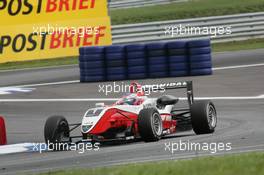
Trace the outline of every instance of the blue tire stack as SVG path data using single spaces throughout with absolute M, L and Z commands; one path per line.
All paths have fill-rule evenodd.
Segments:
M 158 42 L 146 44 L 138 44 L 118 45 L 106 46 L 102 47 L 98 46 L 92 47 L 83 47 L 79 49 L 80 54 L 79 58 L 80 76 L 80 81 L 83 82 L 112 81 L 151 78 L 174 77 L 205 75 L 212 75 L 212 69 L 211 46 L 210 39 L 203 39 L 201 40 L 182 41 L 162 42 Z
M 80 54 L 79 58 L 80 76 L 80 81 L 83 82 L 87 82 L 104 81 L 106 80 L 105 75 L 105 71 L 104 52 L 104 47 L 83 47 L 79 49 Z
M 147 77 L 147 61 L 145 48 L 147 47 L 143 44 L 131 44 L 126 46 L 126 51 L 127 65 L 128 75 L 128 79 L 143 79 Z
M 108 81 L 123 80 L 127 79 L 127 68 L 126 61 L 125 46 L 121 45 L 111 45 L 113 46 L 109 46 L 105 47 L 105 56 L 106 74 L 106 78 Z
M 188 44 L 189 55 L 190 67 L 190 74 L 191 76 L 200 75 L 211 75 L 212 73 L 212 65 L 211 50 L 211 46 L 210 39 L 205 39 L 203 40 L 199 40 L 189 41 Z
M 167 51 L 166 47 L 166 43 L 162 43 L 151 43 L 146 45 L 147 53 L 147 57 L 148 57 L 147 61 L 148 67 L 148 76 L 151 78 L 157 78 L 164 77 L 168 77 L 168 72 L 169 74 L 168 68 Z
M 185 41 L 175 41 L 171 42 L 168 42 L 167 45 L 168 58 L 169 70 L 169 76 L 174 77 L 184 76 L 188 76 L 189 74 L 189 60 L 187 47 L 187 42 Z

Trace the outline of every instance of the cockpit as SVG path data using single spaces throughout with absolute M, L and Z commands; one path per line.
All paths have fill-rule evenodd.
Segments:
M 144 102 L 144 98 L 143 97 L 139 97 L 135 94 L 129 94 L 125 95 L 120 99 L 116 102 L 116 105 L 139 105 L 143 103 Z

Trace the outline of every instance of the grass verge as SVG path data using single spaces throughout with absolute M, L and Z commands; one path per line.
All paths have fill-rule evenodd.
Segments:
M 145 7 L 127 9 L 123 9 L 111 10 L 110 13 L 113 25 L 122 24 L 128 24 L 146 22 L 167 20 L 180 19 L 192 18 L 197 17 L 214 16 L 223 15 L 243 13 L 258 12 L 264 11 L 264 0 L 232 0 L 234 1 L 226 0 L 189 0 L 188 2 L 176 3 L 169 4 L 165 5 L 160 5 Z
M 247 50 L 260 49 L 264 49 L 264 38 L 259 38 L 261 39 L 254 39 L 242 41 L 237 41 L 222 43 L 216 43 L 212 44 L 213 52 L 233 51 Z
M 213 157 L 197 158 L 189 160 L 171 161 L 167 161 L 151 163 L 142 163 L 119 166 L 99 168 L 89 169 L 82 169 L 66 171 L 52 172 L 45 174 L 41 174 L 44 175 L 100 175 L 156 175 L 191 175 L 233 175 L 237 174 L 242 175 L 247 175 L 251 174 L 258 175 L 264 175 L 264 153 L 247 153 L 247 154 Z
M 29 68 L 34 68 L 49 67 L 56 66 L 69 65 L 78 64 L 78 57 L 68 57 L 66 58 L 58 58 L 43 60 L 25 61 L 19 62 L 15 62 L 1 63 L 0 66 L 0 70 L 11 70 Z M 240 41 L 236 41 L 232 42 L 222 43 L 213 44 L 213 52 L 233 51 L 242 50 L 257 49 L 264 48 L 264 39 L 250 39 L 252 40 Z
M 1 63 L 0 66 L 0 70 L 12 70 L 21 69 L 34 68 L 51 67 L 62 66 L 67 65 L 71 65 L 78 64 L 78 57 L 67 57 L 65 58 L 56 58 L 39 60 L 25 61 L 13 62 Z

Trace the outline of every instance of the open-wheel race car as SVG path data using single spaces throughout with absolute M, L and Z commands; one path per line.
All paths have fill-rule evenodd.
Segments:
M 184 82 L 179 82 L 160 84 L 158 88 L 163 90 L 178 89 L 187 89 L 187 99 L 188 107 L 184 108 L 178 106 L 179 98 L 171 95 L 163 95 L 157 98 L 149 98 L 144 92 L 153 85 L 142 86 L 135 82 L 130 85 L 130 93 L 124 96 L 111 105 L 106 105 L 103 103 L 97 103 L 94 108 L 91 108 L 86 111 L 84 115 L 81 123 L 73 124 L 69 124 L 67 120 L 62 116 L 52 116 L 47 119 L 44 130 L 45 142 L 56 143 L 67 142 L 71 143 L 73 138 L 79 137 L 80 138 L 79 142 L 85 141 L 98 142 L 121 140 L 126 140 L 141 139 L 147 142 L 153 141 L 157 141 L 163 137 L 181 131 L 193 130 L 196 134 L 205 134 L 214 132 L 217 124 L 217 114 L 214 104 L 209 100 L 194 100 L 192 82 L 190 81 L 182 81 Z M 71 136 L 72 131 L 81 126 L 80 136 Z

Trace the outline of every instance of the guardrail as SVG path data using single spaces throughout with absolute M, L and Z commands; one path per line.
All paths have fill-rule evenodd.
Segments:
M 163 4 L 167 4 L 177 2 L 185 2 L 189 0 L 111 0 L 109 5 L 111 9 L 124 8 L 131 8 L 136 7 L 149 6 Z
M 212 42 L 223 42 L 230 41 L 241 40 L 264 37 L 264 12 L 259 12 L 257 13 L 250 13 L 233 15 L 206 17 L 189 19 L 164 21 L 145 23 L 134 24 L 124 25 L 117 25 L 112 27 L 113 41 L 114 44 L 137 43 L 143 43 L 157 41 L 167 41 L 183 39 L 198 39 L 206 37 L 211 37 Z M 212 27 L 210 26 L 219 27 L 231 27 L 232 34 L 228 35 L 220 35 L 216 37 L 212 37 L 213 35 L 204 34 L 194 35 L 166 35 L 166 28 L 169 26 L 178 26 L 181 24 L 183 28 L 183 26 L 196 27 Z

